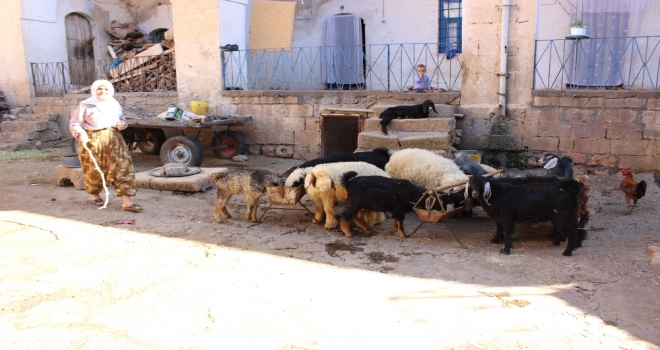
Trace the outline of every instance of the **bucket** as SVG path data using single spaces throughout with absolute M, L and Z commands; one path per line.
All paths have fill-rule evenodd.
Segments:
M 196 114 L 204 116 L 208 114 L 208 110 L 209 102 L 207 101 L 190 101 L 190 106 L 191 112 Z

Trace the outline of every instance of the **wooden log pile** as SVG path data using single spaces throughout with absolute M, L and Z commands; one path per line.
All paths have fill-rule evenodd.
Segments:
M 115 83 L 116 92 L 143 92 L 166 91 L 176 91 L 176 76 L 175 53 L 173 48 L 158 56 L 151 57 L 138 67 L 129 71 L 110 81 Z

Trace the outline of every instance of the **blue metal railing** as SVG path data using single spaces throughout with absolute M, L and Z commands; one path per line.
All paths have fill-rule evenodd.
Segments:
M 548 40 L 537 40 L 535 44 L 534 75 L 534 90 L 606 89 L 641 90 L 660 90 L 660 36 L 644 36 L 642 37 L 618 37 Z
M 433 87 L 449 91 L 460 90 L 462 65 L 460 55 L 438 53 L 438 43 L 409 43 L 407 44 L 387 44 L 356 46 L 340 46 L 332 47 L 324 46 L 250 50 L 222 51 L 222 76 L 225 89 L 262 90 L 325 90 L 329 89 L 356 90 L 404 91 L 413 84 L 417 64 L 424 64 Z

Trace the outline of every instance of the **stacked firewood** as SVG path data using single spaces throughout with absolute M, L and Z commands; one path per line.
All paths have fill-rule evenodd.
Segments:
M 141 66 L 146 67 L 132 70 L 121 76 L 115 84 L 115 90 L 119 92 L 143 92 L 166 91 L 176 91 L 176 76 L 175 53 L 172 51 L 150 59 Z

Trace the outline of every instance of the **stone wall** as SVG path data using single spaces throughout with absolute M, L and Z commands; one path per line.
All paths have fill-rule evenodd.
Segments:
M 660 170 L 659 160 L 657 156 L 660 150 L 660 91 L 639 92 L 617 91 L 533 91 L 533 105 L 523 113 L 519 113 L 513 118 L 522 137 L 521 141 L 529 156 L 537 155 L 545 151 L 555 151 L 571 156 L 577 165 L 583 165 L 590 172 L 614 172 L 621 168 L 643 171 Z
M 453 92 L 426 94 L 367 91 L 224 91 L 222 99 L 222 104 L 218 112 L 224 114 L 249 115 L 253 116 L 253 121 L 245 126 L 236 129 L 244 134 L 248 143 L 249 154 L 260 154 L 270 156 L 290 157 L 308 160 L 320 156 L 320 144 L 321 140 L 320 123 L 321 110 L 325 108 L 347 108 L 366 109 L 378 104 L 413 104 L 420 103 L 427 99 L 433 100 L 438 106 L 438 112 L 441 113 L 442 104 L 455 109 L 460 102 L 460 92 Z M 277 150 L 288 150 L 283 152 Z

